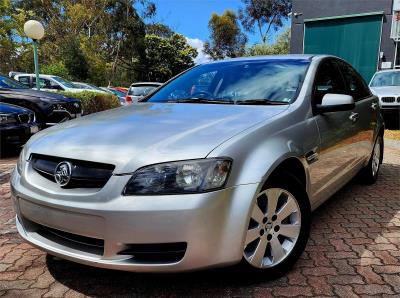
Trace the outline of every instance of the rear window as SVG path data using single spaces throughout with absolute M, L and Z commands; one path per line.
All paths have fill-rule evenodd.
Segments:
M 134 86 L 130 87 L 129 92 L 128 90 L 128 95 L 137 96 L 144 96 L 148 95 L 151 91 L 158 87 L 159 86 L 149 85 L 140 85 L 138 86 Z

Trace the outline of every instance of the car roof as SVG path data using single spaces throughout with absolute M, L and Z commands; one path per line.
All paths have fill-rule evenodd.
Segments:
M 130 87 L 135 86 L 139 86 L 148 85 L 152 86 L 156 85 L 157 86 L 161 86 L 162 84 L 163 83 L 155 82 L 137 82 L 130 85 L 132 86 Z
M 311 60 L 314 58 L 329 57 L 333 57 L 335 56 L 326 55 L 322 55 L 300 54 L 289 54 L 287 55 L 278 55 L 256 56 L 243 57 L 235 58 L 230 58 L 222 60 L 212 61 L 204 63 L 205 64 L 222 63 L 226 62 L 239 61 L 257 61 L 278 60 Z
M 18 77 L 23 76 L 36 76 L 36 74 L 30 73 L 20 73 L 16 75 L 14 75 Z M 39 74 L 39 77 L 46 78 L 50 78 L 57 77 L 59 76 L 53 75 Z

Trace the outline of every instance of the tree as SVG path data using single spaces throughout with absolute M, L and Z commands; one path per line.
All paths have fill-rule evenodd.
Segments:
M 275 43 L 269 46 L 265 44 L 258 44 L 254 45 L 248 49 L 247 54 L 249 56 L 271 55 L 289 54 L 290 50 L 290 35 L 291 31 L 289 27 L 287 30 L 278 37 Z
M 45 37 L 39 41 L 39 58 L 42 71 L 61 75 L 72 80 L 83 80 L 99 85 L 130 85 L 133 81 L 151 79 L 163 81 L 193 65 L 193 59 L 196 55 L 196 51 L 187 44 L 183 36 L 177 35 L 168 27 L 161 23 L 145 24 L 156 12 L 156 6 L 149 0 L 0 0 L 0 72 L 6 73 L 12 70 L 16 71 L 33 72 L 33 52 L 30 40 L 23 35 L 23 24 L 28 19 L 35 19 L 41 22 L 45 28 Z
M 146 27 L 146 35 L 154 35 L 166 38 L 170 38 L 174 33 L 174 32 L 171 28 L 164 24 L 160 23 L 154 23 L 150 24 L 147 24 Z
M 70 79 L 70 75 L 67 68 L 66 67 L 62 61 L 58 61 L 58 62 L 47 64 L 42 65 L 40 71 L 44 74 L 49 74 L 58 76 L 62 77 L 66 79 Z
M 197 56 L 197 52 L 195 48 L 191 47 L 187 42 L 184 36 L 176 33 L 175 33 L 169 38 L 167 38 L 155 35 L 146 35 L 146 65 L 144 66 L 146 71 L 142 72 L 145 76 L 143 79 L 151 81 L 156 81 L 163 82 L 194 65 L 193 59 Z
M 220 16 L 215 13 L 213 13 L 209 21 L 210 39 L 212 41 L 206 41 L 204 45 L 204 52 L 209 55 L 215 60 L 227 57 L 237 57 L 245 55 L 245 49 L 247 38 L 241 31 L 238 21 L 238 18 L 234 11 L 226 10 L 223 15 Z
M 88 76 L 89 68 L 86 58 L 81 49 L 78 40 L 72 40 L 63 48 L 63 58 L 65 66 L 69 74 L 73 74 L 73 77 L 82 80 L 86 80 Z
M 276 31 L 283 26 L 282 20 L 287 19 L 290 12 L 292 8 L 292 0 L 242 0 L 245 7 L 239 10 L 239 17 L 244 28 L 246 30 L 250 32 L 254 32 L 254 27 L 257 27 L 263 44 L 266 44 L 271 30 L 272 28 Z

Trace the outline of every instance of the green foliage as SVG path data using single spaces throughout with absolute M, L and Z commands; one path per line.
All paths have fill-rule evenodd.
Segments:
M 238 21 L 238 18 L 234 11 L 230 10 L 226 10 L 222 16 L 215 13 L 213 13 L 209 21 L 210 41 L 205 42 L 204 47 L 204 52 L 209 55 L 215 60 L 229 57 L 233 58 L 245 55 L 245 49 L 247 38 L 241 31 Z
M 53 63 L 42 65 L 40 71 L 43 74 L 50 74 L 62 77 L 66 79 L 72 79 L 70 75 L 68 70 L 62 61 L 58 61 Z
M 152 24 L 147 24 L 146 27 L 146 35 L 154 35 L 166 38 L 170 38 L 174 34 L 173 30 L 166 25 L 161 23 L 154 23 Z
M 85 115 L 90 114 L 110 109 L 120 107 L 120 103 L 118 98 L 114 95 L 110 94 L 100 93 L 88 91 L 82 92 L 59 92 L 63 95 L 81 100 L 83 111 Z
M 292 0 L 242 0 L 245 6 L 245 7 L 239 10 L 239 17 L 244 28 L 246 30 L 250 32 L 254 32 L 254 28 L 257 27 L 263 44 L 266 44 L 271 30 L 272 28 L 276 31 L 283 26 L 282 20 L 287 18 L 292 9 Z
M 167 26 L 161 23 L 145 24 L 145 19 L 156 15 L 156 6 L 149 0 L 0 0 L 0 72 L 5 73 L 12 71 L 34 72 L 32 49 L 29 39 L 24 37 L 23 28 L 24 22 L 29 19 L 35 19 L 41 22 L 45 27 L 45 35 L 39 44 L 39 60 L 42 71 L 62 76 L 71 80 L 86 81 L 100 86 L 111 85 L 129 86 L 132 82 L 140 80 L 156 80 L 163 81 L 193 65 L 192 59 L 197 55 L 196 51 L 187 44 L 184 37 L 179 37 Z M 146 37 L 152 35 L 158 38 Z
M 146 51 L 146 62 L 145 67 L 147 76 L 144 78 L 149 81 L 156 81 L 163 82 L 176 75 L 188 68 L 194 65 L 193 59 L 197 56 L 197 51 L 188 44 L 184 36 L 174 33 L 170 38 L 166 38 L 156 35 L 147 35 L 145 39 Z
M 247 54 L 249 56 L 253 56 L 272 55 L 289 54 L 290 50 L 290 28 L 287 29 L 287 30 L 278 37 L 275 43 L 269 46 L 265 44 L 256 44 L 249 48 L 248 47 Z
M 62 53 L 64 64 L 69 74 L 73 74 L 74 78 L 81 80 L 86 80 L 88 76 L 89 66 L 87 60 L 80 47 L 79 43 L 75 38 L 65 45 L 62 51 Z

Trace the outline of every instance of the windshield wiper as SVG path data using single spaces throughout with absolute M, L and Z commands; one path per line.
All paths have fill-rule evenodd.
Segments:
M 290 104 L 288 102 L 276 101 L 265 99 L 252 99 L 248 100 L 238 100 L 234 101 L 235 104 L 242 105 L 286 105 Z
M 167 102 L 172 103 L 195 103 L 214 104 L 233 104 L 234 102 L 230 100 L 229 101 L 225 100 L 220 100 L 214 99 L 216 100 L 210 99 L 194 97 L 190 97 L 192 98 L 183 98 L 174 100 L 170 100 Z

